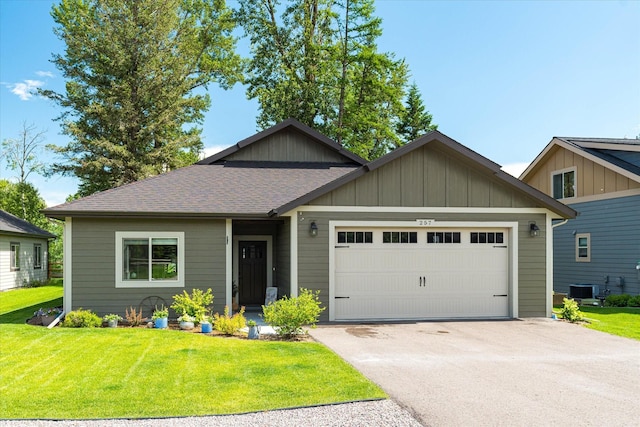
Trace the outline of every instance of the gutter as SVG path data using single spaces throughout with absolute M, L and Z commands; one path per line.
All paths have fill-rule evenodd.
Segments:
M 552 229 L 556 229 L 554 228 L 559 227 L 564 225 L 570 220 L 568 219 L 564 219 L 564 220 L 556 224 L 554 224 L 552 225 Z

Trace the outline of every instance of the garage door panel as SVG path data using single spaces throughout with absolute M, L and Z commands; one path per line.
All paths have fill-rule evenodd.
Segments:
M 381 242 L 382 230 L 373 231 L 373 244 L 339 246 L 335 249 L 334 296 L 336 296 L 334 308 L 336 320 L 379 319 L 406 319 L 507 317 L 509 310 L 508 290 L 509 264 L 509 252 L 506 244 L 475 244 L 470 242 L 469 231 L 463 232 L 459 243 L 451 244 L 427 243 L 426 230 L 418 229 L 418 242 L 402 244 L 385 244 Z M 507 237 L 507 229 L 498 230 Z

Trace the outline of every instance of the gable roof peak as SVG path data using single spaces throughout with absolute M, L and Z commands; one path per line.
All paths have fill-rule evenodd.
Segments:
M 292 128 L 312 139 L 332 151 L 336 152 L 358 165 L 364 165 L 367 161 L 348 150 L 338 143 L 310 127 L 293 118 L 289 118 L 281 122 L 254 135 L 242 140 L 222 151 L 206 158 L 196 163 L 200 165 L 209 165 L 221 160 L 242 149 L 248 146 L 286 129 Z

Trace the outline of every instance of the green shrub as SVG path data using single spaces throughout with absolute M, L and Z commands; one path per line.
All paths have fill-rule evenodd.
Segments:
M 243 306 L 239 312 L 232 316 L 229 315 L 229 307 L 225 305 L 224 314 L 222 317 L 219 313 L 215 313 L 213 317 L 213 328 L 218 331 L 226 335 L 232 335 L 240 330 L 246 326 L 246 320 L 244 316 L 244 308 Z
M 582 320 L 583 316 L 582 312 L 579 309 L 578 305 L 576 301 L 572 299 L 564 298 L 563 301 L 563 306 L 561 310 L 561 314 L 564 319 L 568 321 L 573 323 Z
M 614 307 L 624 307 L 628 306 L 629 301 L 632 297 L 628 294 L 622 294 L 620 295 L 610 295 L 606 297 L 605 302 L 605 306 Z
M 174 295 L 171 307 L 179 316 L 188 315 L 194 318 L 197 323 L 200 323 L 210 312 L 210 308 L 214 298 L 210 287 L 205 293 L 200 289 L 193 289 L 190 296 L 185 290 L 182 294 Z
M 83 328 L 88 327 L 100 327 L 102 324 L 102 319 L 90 310 L 84 310 L 80 307 L 78 310 L 72 311 L 66 314 L 65 318 L 61 325 L 63 327 Z
M 636 296 L 630 298 L 628 302 L 628 306 L 631 307 L 640 307 L 640 295 L 636 295 Z
M 326 308 L 320 307 L 319 294 L 320 291 L 314 292 L 308 289 L 301 288 L 300 296 L 291 298 L 285 297 L 267 306 L 263 306 L 264 318 L 266 323 L 273 327 L 279 335 L 286 337 L 291 337 L 298 334 L 305 333 L 301 326 L 309 325 L 313 328 L 318 321 L 320 313 Z

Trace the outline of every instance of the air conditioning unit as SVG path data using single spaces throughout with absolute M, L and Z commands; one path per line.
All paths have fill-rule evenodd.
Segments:
M 571 284 L 569 287 L 569 298 L 579 298 L 583 299 L 592 298 L 596 298 L 600 293 L 599 289 L 599 285 L 585 284 Z

